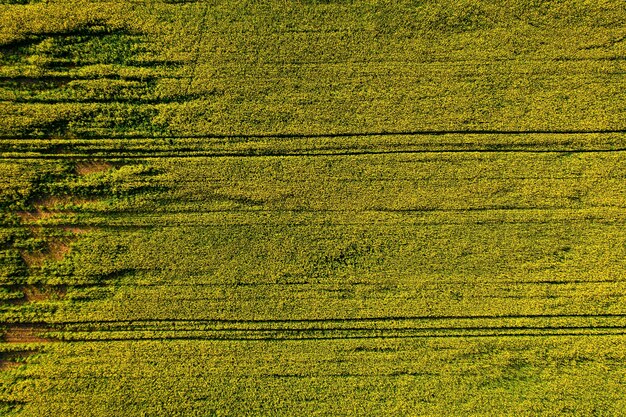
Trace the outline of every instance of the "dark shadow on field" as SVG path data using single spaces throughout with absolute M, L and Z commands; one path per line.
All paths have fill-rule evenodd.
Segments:
M 12 69 L 9 74 L 0 77 L 0 96 L 9 104 L 7 118 L 22 122 L 12 127 L 10 123 L 0 128 L 0 135 L 38 138 L 88 136 L 95 132 L 144 132 L 149 135 L 162 132 L 152 121 L 157 114 L 156 106 L 167 103 L 188 101 L 184 94 L 162 94 L 157 91 L 158 82 L 166 74 L 181 66 L 183 62 L 151 58 L 150 53 L 150 44 L 145 42 L 142 35 L 123 28 L 111 27 L 105 22 L 95 21 L 62 31 L 33 33 L 0 46 L 0 64 Z

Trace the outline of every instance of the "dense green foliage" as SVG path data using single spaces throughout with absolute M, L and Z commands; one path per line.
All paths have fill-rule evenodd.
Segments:
M 624 129 L 623 89 L 625 9 L 620 1 L 593 2 L 574 0 L 562 2 L 480 1 L 306 1 L 278 2 L 234 1 L 172 2 L 81 2 L 54 1 L 26 6 L 0 6 L 0 19 L 6 23 L 0 31 L 0 49 L 2 53 L 1 96 L 17 99 L 0 105 L 5 118 L 0 133 L 5 136 L 139 136 L 283 133 L 319 133 L 445 130 L 593 130 Z
M 626 312 L 626 133 L 624 100 L 625 8 L 619 1 L 323 1 L 16 1 L 0 1 L 0 328 L 0 416 L 466 415 L 620 415 L 624 407 Z

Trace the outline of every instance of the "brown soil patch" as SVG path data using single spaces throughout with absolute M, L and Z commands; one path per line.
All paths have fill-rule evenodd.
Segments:
M 77 206 L 97 202 L 100 200 L 93 198 L 81 198 L 73 196 L 49 196 L 33 201 L 33 205 L 37 208 L 37 214 L 42 213 L 40 212 L 54 214 L 54 208 L 63 211 L 65 206 L 71 205 L 72 206 Z
M 33 302 L 44 301 L 49 299 L 49 295 L 45 292 L 34 286 L 28 286 L 22 289 L 23 294 L 24 293 L 26 302 Z
M 61 261 L 70 250 L 70 245 L 65 242 L 55 240 L 49 242 L 48 245 L 49 249 L 48 253 L 50 258 L 56 261 Z
M 12 305 L 23 305 L 27 303 L 34 303 L 62 299 L 67 294 L 67 286 L 63 285 L 48 286 L 48 285 L 39 286 L 31 285 L 24 286 L 14 286 L 14 290 L 22 293 L 23 297 L 7 300 L 5 302 Z M 0 358 L 1 360 L 1 353 Z
M 16 215 L 20 218 L 23 223 L 29 223 L 36 222 L 43 219 L 47 219 L 54 216 L 54 214 L 56 213 L 38 210 L 33 212 L 16 212 Z
M 40 336 L 40 334 L 50 330 L 42 326 L 34 325 L 14 325 L 7 328 L 4 333 L 3 337 L 4 343 L 48 343 L 54 341 L 54 339 L 47 338 Z
M 0 359 L 0 371 L 6 371 L 18 368 L 21 364 L 22 363 L 17 362 L 4 360 Z
M 67 204 L 71 198 L 67 197 L 49 196 L 48 197 L 44 197 L 37 200 L 33 202 L 33 205 L 38 208 L 49 208 L 63 204 Z
M 46 260 L 61 261 L 71 249 L 70 244 L 73 239 L 69 238 L 64 240 L 56 239 L 51 239 L 47 241 L 47 248 L 45 251 L 33 252 L 22 251 L 21 256 L 29 268 L 38 268 L 42 266 Z
M 94 173 L 102 172 L 107 171 L 113 167 L 113 165 L 107 162 L 103 161 L 92 161 L 90 162 L 81 162 L 76 165 L 76 173 L 79 175 L 88 175 Z
M 54 286 L 56 287 L 47 286 L 39 287 L 30 285 L 25 287 L 21 290 L 25 296 L 24 300 L 27 302 L 38 302 L 51 300 L 55 299 L 59 299 L 65 296 L 67 291 L 66 287 L 62 286 Z
M 22 250 L 21 255 L 24 261 L 29 268 L 40 268 L 48 257 L 45 253 L 40 252 L 30 253 Z
M 87 228 L 75 226 L 65 226 L 61 227 L 61 229 L 67 232 L 69 232 L 75 235 L 78 235 L 88 233 L 94 229 L 90 228 Z

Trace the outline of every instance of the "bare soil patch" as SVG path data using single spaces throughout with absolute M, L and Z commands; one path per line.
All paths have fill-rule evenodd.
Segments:
M 46 286 L 40 287 L 31 285 L 27 285 L 21 289 L 25 296 L 24 300 L 27 302 L 38 302 L 64 298 L 68 289 L 64 286 Z
M 0 359 L 0 371 L 5 371 L 14 369 L 18 368 L 21 364 L 22 363 L 12 361 L 4 360 Z
M 29 324 L 27 325 L 13 325 L 8 327 L 3 334 L 3 339 L 5 343 L 46 343 L 53 342 L 55 339 L 47 338 L 40 335 L 51 329 L 41 325 Z
M 16 212 L 16 214 L 20 219 L 24 223 L 31 223 L 36 222 L 40 220 L 47 219 L 53 217 L 55 213 L 41 210 L 36 211 L 22 212 Z
M 29 268 L 40 268 L 47 260 L 60 261 L 67 255 L 71 249 L 68 242 L 56 239 L 47 242 L 47 249 L 44 251 L 32 252 L 22 251 L 21 256 Z
M 81 198 L 74 196 L 48 196 L 36 200 L 32 203 L 37 210 L 37 214 L 41 212 L 54 214 L 57 211 L 64 211 L 66 206 L 77 206 L 97 202 L 100 200 L 93 198 Z
M 113 165 L 107 162 L 103 161 L 93 161 L 89 162 L 81 162 L 76 165 L 76 173 L 79 175 L 87 175 L 95 173 L 107 171 L 114 167 Z
M 94 229 L 90 228 L 89 228 L 77 226 L 62 226 L 61 229 L 67 232 L 69 232 L 75 235 L 78 235 L 88 233 Z
M 26 264 L 30 268 L 40 268 L 48 258 L 47 254 L 40 252 L 34 252 L 21 251 L 22 258 Z
M 57 240 L 53 240 L 48 243 L 48 252 L 49 258 L 54 259 L 52 260 L 58 261 L 62 260 L 65 256 L 70 250 L 70 247 L 68 242 Z
M 52 286 L 48 285 L 22 285 L 24 286 L 16 285 L 11 287 L 14 291 L 18 291 L 22 293 L 23 297 L 6 300 L 5 302 L 12 305 L 23 305 L 27 303 L 32 303 L 43 302 L 51 300 L 59 300 L 66 296 L 67 290 L 67 285 L 56 285 Z

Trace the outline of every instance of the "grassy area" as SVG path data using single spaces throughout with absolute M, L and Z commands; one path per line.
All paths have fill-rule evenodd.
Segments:
M 624 407 L 626 303 L 626 244 L 624 62 L 626 12 L 619 1 L 590 2 L 315 1 L 276 2 L 168 1 L 0 1 L 0 65 L 0 327 L 0 416 L 460 415 L 619 415 Z

